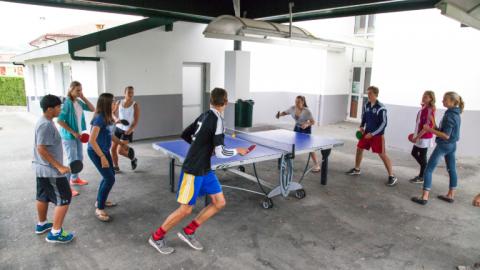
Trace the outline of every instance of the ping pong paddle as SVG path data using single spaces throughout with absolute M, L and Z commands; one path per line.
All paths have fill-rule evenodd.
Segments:
M 247 154 L 254 150 L 256 147 L 256 145 L 252 145 L 249 147 L 248 148 Z
M 80 141 L 83 143 L 87 143 L 89 140 L 89 134 L 87 133 L 82 133 L 80 136 Z
M 131 147 L 129 147 L 128 152 L 128 158 L 132 160 L 133 159 L 135 158 L 135 152 L 133 148 Z
M 82 171 L 83 167 L 83 164 L 81 160 L 74 160 L 69 164 L 71 173 L 74 174 L 76 174 Z
M 357 139 L 359 140 L 363 138 L 363 134 L 362 131 L 358 130 L 355 134 Z
M 278 111 L 276 115 L 276 118 L 279 119 L 280 115 L 280 111 Z
M 122 125 L 128 126 L 129 125 L 129 121 L 125 119 L 121 119 L 120 121 Z
M 408 135 L 408 140 L 413 143 L 415 143 L 414 139 L 413 141 L 414 137 L 414 134 L 412 133 Z

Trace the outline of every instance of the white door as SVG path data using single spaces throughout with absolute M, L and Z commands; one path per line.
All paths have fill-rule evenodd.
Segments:
M 372 70 L 370 64 L 359 64 L 353 66 L 352 73 L 352 86 L 350 94 L 348 110 L 348 115 L 347 119 L 353 121 L 361 121 L 362 110 L 364 103 L 368 101 L 367 94 L 367 89 L 370 85 Z
M 182 77 L 183 79 L 182 87 L 183 114 L 183 128 L 185 128 L 193 122 L 202 112 L 203 106 L 202 102 L 205 82 L 204 65 L 202 64 L 184 64 L 183 67 Z

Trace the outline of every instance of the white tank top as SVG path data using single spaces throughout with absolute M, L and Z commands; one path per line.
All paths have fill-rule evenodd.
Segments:
M 134 118 L 134 109 L 135 101 L 128 107 L 124 107 L 124 100 L 122 100 L 119 105 L 119 111 L 118 109 L 119 114 L 119 118 L 120 120 L 124 119 L 128 121 L 129 123 L 129 125 L 124 125 L 120 123 L 119 122 L 116 126 L 121 129 L 125 131 L 127 131 L 130 127 L 133 122 Z

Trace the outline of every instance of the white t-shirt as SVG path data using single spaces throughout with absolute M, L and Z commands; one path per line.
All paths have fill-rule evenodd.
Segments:
M 79 103 L 80 102 L 74 101 L 73 103 L 75 111 L 76 117 L 78 128 L 78 132 L 81 133 L 83 131 L 81 126 L 81 122 L 83 113 L 83 109 Z

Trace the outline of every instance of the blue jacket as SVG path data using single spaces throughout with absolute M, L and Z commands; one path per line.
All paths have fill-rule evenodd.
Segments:
M 377 102 L 373 105 L 369 102 L 365 103 L 362 113 L 362 121 L 360 127 L 364 127 L 366 134 L 371 133 L 372 136 L 383 135 L 385 131 L 387 124 L 387 112 L 385 106 L 377 100 Z
M 460 129 L 461 121 L 460 112 L 461 114 L 460 108 L 456 107 L 447 110 L 444 115 L 440 123 L 439 130 L 440 131 L 448 135 L 450 139 L 446 140 L 438 137 L 436 139 L 436 143 L 440 145 L 454 144 L 459 140 L 460 134 Z

